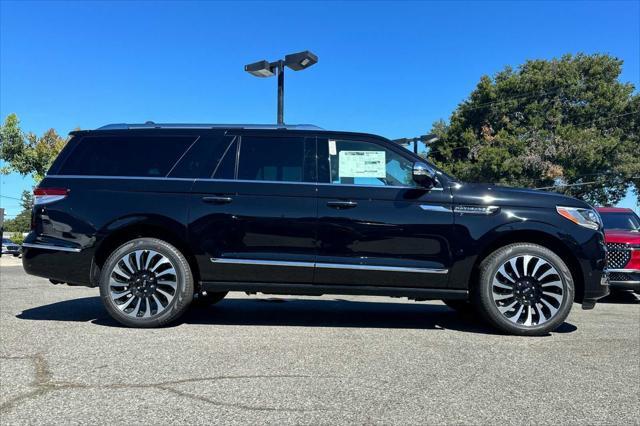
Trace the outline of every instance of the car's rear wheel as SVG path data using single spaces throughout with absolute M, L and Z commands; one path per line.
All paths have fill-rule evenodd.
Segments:
M 476 290 L 476 303 L 482 315 L 491 323 L 504 332 L 520 335 L 543 335 L 554 330 L 563 323 L 570 312 L 574 296 L 574 283 L 569 268 L 561 258 L 552 251 L 542 246 L 528 243 L 517 243 L 500 248 L 486 258 L 480 265 L 479 281 Z
M 153 238 L 140 238 L 128 242 L 114 250 L 103 266 L 100 279 L 100 292 L 103 303 L 111 316 L 120 323 L 133 327 L 158 327 L 163 326 L 175 320 L 185 312 L 193 297 L 193 279 L 189 263 L 179 250 L 167 242 Z

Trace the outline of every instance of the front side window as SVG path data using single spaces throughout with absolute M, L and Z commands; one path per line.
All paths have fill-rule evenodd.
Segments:
M 413 162 L 399 154 L 380 145 L 370 142 L 350 140 L 338 140 L 330 139 L 322 142 L 327 144 L 330 174 L 330 182 L 336 184 L 350 184 L 372 186 L 403 186 L 412 187 L 416 186 L 412 176 Z
M 305 182 L 305 147 L 304 138 L 286 137 L 266 137 L 245 136 L 241 138 L 237 179 L 242 180 L 296 182 Z
M 196 137 L 144 136 L 92 136 L 83 138 L 73 150 L 60 169 L 59 174 L 70 175 L 121 176 L 144 177 L 164 177 L 171 169 L 196 139 Z

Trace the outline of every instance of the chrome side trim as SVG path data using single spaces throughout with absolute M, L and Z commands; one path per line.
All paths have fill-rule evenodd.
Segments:
M 461 205 L 454 207 L 454 212 L 463 214 L 486 215 L 490 215 L 498 211 L 501 208 L 497 206 L 479 206 Z
M 640 281 L 610 281 L 609 284 L 626 284 L 631 285 L 640 284 Z
M 452 209 L 447 207 L 436 205 L 422 204 L 424 205 L 420 205 L 421 209 L 426 211 L 430 211 L 443 212 L 452 213 Z
M 249 264 L 254 265 L 277 266 L 302 267 L 313 267 L 316 265 L 312 262 L 306 262 L 284 261 L 259 260 L 245 259 L 216 258 L 210 258 L 211 262 L 215 263 L 224 264 Z
M 87 175 L 46 175 L 47 178 L 83 179 L 121 179 L 144 180 L 166 180 L 189 181 L 197 181 L 230 183 L 237 182 L 235 183 L 268 184 L 310 185 L 323 186 L 332 186 L 336 187 L 345 186 L 352 187 L 372 188 L 409 189 L 420 189 L 420 187 L 400 186 L 368 185 L 344 184 L 309 182 L 272 181 L 270 180 L 251 180 L 229 179 L 197 178 L 160 177 L 126 176 Z M 443 187 L 435 187 L 428 190 L 431 191 L 443 191 Z
M 371 265 L 342 264 L 324 263 L 316 263 L 316 268 L 331 269 L 341 269 L 364 270 L 386 271 L 391 272 L 409 272 L 418 273 L 441 274 L 448 274 L 448 269 L 423 268 L 401 267 Z
M 640 273 L 640 270 L 636 269 L 607 269 L 606 272 L 611 273 Z
M 248 264 L 253 265 L 276 266 L 305 267 L 314 267 L 326 269 L 338 269 L 365 270 L 395 272 L 408 272 L 419 273 L 442 274 L 447 274 L 449 269 L 421 268 L 402 267 L 369 265 L 347 264 L 322 263 L 285 261 L 260 260 L 244 259 L 234 259 L 210 258 L 211 262 L 221 264 Z
M 52 245 L 40 244 L 27 243 L 23 243 L 22 246 L 24 247 L 42 249 L 46 250 L 50 250 L 79 253 L 82 250 L 78 248 L 72 248 Z
M 46 178 L 53 178 L 76 179 L 118 179 L 141 180 L 166 180 L 189 181 L 195 181 L 195 178 L 188 178 L 166 177 L 149 177 L 127 176 L 116 176 L 94 175 L 46 175 Z

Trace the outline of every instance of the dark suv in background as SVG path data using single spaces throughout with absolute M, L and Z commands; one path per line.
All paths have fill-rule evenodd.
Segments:
M 456 309 L 476 312 L 504 332 L 527 335 L 543 334 L 555 329 L 566 319 L 574 300 L 589 308 L 608 292 L 605 264 L 606 250 L 600 217 L 587 203 L 557 194 L 459 182 L 412 153 L 382 137 L 367 134 L 326 131 L 314 126 L 164 125 L 149 123 L 141 125 L 109 125 L 93 131 L 73 131 L 73 136 L 35 192 L 32 229 L 24 244 L 23 266 L 28 273 L 73 285 L 98 286 L 106 309 L 119 323 L 137 327 L 160 327 L 178 318 L 192 302 L 203 304 L 221 300 L 228 291 L 307 295 L 338 294 L 396 296 L 419 300 L 440 299 Z

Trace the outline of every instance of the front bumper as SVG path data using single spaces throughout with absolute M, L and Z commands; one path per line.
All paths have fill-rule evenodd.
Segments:
M 586 310 L 595 308 L 596 301 L 610 294 L 609 278 L 609 274 L 607 270 L 604 270 L 600 276 L 599 283 L 596 284 L 595 280 L 591 280 L 592 285 L 585 287 L 584 297 L 582 301 L 582 308 Z
M 640 270 L 636 269 L 610 269 L 609 272 L 610 281 L 609 283 L 610 287 L 614 289 L 629 290 L 640 291 Z

